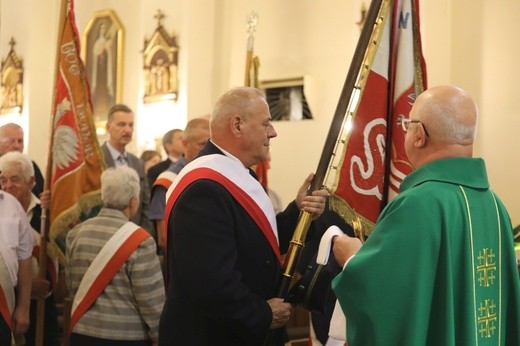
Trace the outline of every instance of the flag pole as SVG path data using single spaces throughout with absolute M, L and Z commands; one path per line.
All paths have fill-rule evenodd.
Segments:
M 383 29 L 385 19 L 388 12 L 390 0 L 373 0 L 370 5 L 364 25 L 339 99 L 315 174 L 308 191 L 312 191 L 322 188 L 326 175 L 331 168 L 330 163 L 335 151 L 339 136 L 344 126 L 345 116 L 350 105 L 351 110 L 356 109 L 362 94 Z M 302 250 L 312 218 L 310 213 L 302 211 L 301 213 L 282 267 L 283 273 L 278 286 L 277 297 L 285 299 L 296 270 L 296 266 Z M 273 341 L 273 333 L 269 332 L 264 342 L 264 346 L 270 346 Z M 354 111 L 348 114 L 353 115 Z
M 253 11 L 246 17 L 247 31 L 248 36 L 247 39 L 246 55 L 245 74 L 244 85 L 252 87 L 258 87 L 257 83 L 255 62 L 254 61 L 254 34 L 258 21 L 258 13 Z M 253 78 L 251 78 L 251 69 L 253 67 L 255 72 Z
M 246 16 L 247 34 L 246 61 L 245 65 L 244 86 L 249 87 L 259 88 L 258 71 L 260 63 L 258 57 L 254 55 L 254 34 L 258 21 L 258 13 L 253 11 Z M 269 163 L 267 159 L 258 163 L 252 167 L 256 174 L 260 183 L 266 192 L 268 192 L 268 185 L 267 172 Z
M 414 84 L 414 92 L 416 97 L 424 91 L 426 86 L 426 81 L 424 77 L 424 69 L 425 71 L 424 61 L 422 58 L 422 51 L 420 39 L 418 18 L 418 0 L 410 0 L 411 5 L 412 21 L 413 43 Z M 390 196 L 389 197 L 390 176 L 392 159 L 392 155 L 386 155 L 384 163 L 383 190 L 386 193 L 383 193 L 380 205 L 380 210 L 383 210 L 388 203 Z M 394 116 L 393 109 L 393 99 L 389 97 L 387 107 L 387 123 L 391 123 Z M 387 130 L 386 141 L 385 148 L 391 148 L 393 127 L 388 125 Z M 392 90 L 391 95 L 394 95 L 394 90 Z
M 47 257 L 47 244 L 49 240 L 48 232 L 49 228 L 48 216 L 49 210 L 46 208 L 42 208 L 40 234 L 40 243 L 39 266 L 38 278 L 43 280 L 46 279 Z M 37 297 L 37 314 L 35 338 L 35 346 L 43 346 L 44 336 L 45 297 Z M 66 13 L 69 0 L 61 0 L 57 42 L 56 49 L 58 58 L 60 51 L 60 45 L 61 37 L 65 24 Z M 49 142 L 48 156 L 44 184 L 44 191 L 48 191 L 50 188 L 50 182 L 52 171 L 52 151 L 53 139 L 51 134 Z M 55 80 L 53 85 L 56 85 L 56 78 L 59 67 L 59 59 L 56 59 L 54 76 Z M 54 111 L 54 100 L 56 96 L 56 88 L 54 88 L 53 93 L 51 109 L 51 115 Z M 50 126 L 52 127 L 53 117 L 51 116 Z

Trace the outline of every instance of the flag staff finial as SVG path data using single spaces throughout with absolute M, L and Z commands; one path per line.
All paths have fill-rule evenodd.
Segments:
M 254 33 L 256 32 L 256 28 L 258 23 L 258 13 L 254 11 L 251 11 L 246 17 L 247 39 L 248 37 L 247 44 L 247 50 L 249 51 L 253 51 L 254 41 Z
M 361 17 L 359 21 L 355 23 L 361 28 L 359 29 L 362 29 L 365 23 L 367 14 L 367 9 L 364 1 L 363 0 L 361 7 L 360 14 L 361 12 Z
M 251 11 L 246 17 L 246 24 L 248 36 L 252 36 L 256 30 L 256 29 L 258 22 L 258 13 L 254 11 Z

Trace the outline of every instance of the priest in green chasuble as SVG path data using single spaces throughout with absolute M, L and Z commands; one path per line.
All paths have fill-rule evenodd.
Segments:
M 419 95 L 412 108 L 409 119 L 403 119 L 402 125 L 406 132 L 405 149 L 414 171 L 405 178 L 400 187 L 401 193 L 387 205 L 381 214 L 371 235 L 362 246 L 358 239 L 345 236 L 335 238 L 333 250 L 335 258 L 345 269 L 333 280 L 333 288 L 347 318 L 347 338 L 349 346 L 388 345 L 520 345 L 520 282 L 513 242 L 512 226 L 507 210 L 489 185 L 484 161 L 479 158 L 472 158 L 478 111 L 474 101 L 464 90 L 451 86 L 433 87 Z

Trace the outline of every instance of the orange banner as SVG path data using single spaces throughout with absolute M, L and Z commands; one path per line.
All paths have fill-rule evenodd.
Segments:
M 80 57 L 80 46 L 74 16 L 73 1 L 70 1 L 60 35 L 58 43 L 57 66 L 57 71 L 52 121 L 51 151 L 48 164 L 51 169 L 50 185 L 52 196 L 50 212 L 50 237 L 52 246 L 62 260 L 64 259 L 65 239 L 68 230 L 81 220 L 88 218 L 91 214 L 96 213 L 101 202 L 100 195 L 100 176 L 105 167 L 95 130 L 92 114 L 91 98 L 84 65 Z

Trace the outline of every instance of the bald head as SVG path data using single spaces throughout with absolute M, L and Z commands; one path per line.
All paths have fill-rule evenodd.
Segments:
M 429 133 L 433 139 L 450 143 L 464 145 L 469 145 L 473 144 L 476 133 L 478 112 L 477 107 L 470 95 L 460 88 L 452 86 L 438 86 L 427 90 L 418 97 L 413 108 L 413 113 L 414 119 L 417 118 L 427 125 Z
M 218 99 L 214 107 L 210 120 L 210 137 L 213 142 L 239 159 L 247 167 L 248 167 L 266 159 L 269 151 L 270 139 L 277 135 L 271 123 L 271 116 L 269 111 L 269 107 L 262 92 L 256 88 L 246 87 L 237 87 L 227 92 Z
M 263 99 L 265 97 L 258 89 L 249 87 L 236 87 L 223 94 L 216 102 L 212 113 L 210 117 L 211 139 L 214 135 L 219 136 L 221 132 L 225 130 L 231 118 L 236 115 L 240 115 L 245 120 L 251 117 L 253 113 L 259 97 Z
M 0 126 L 0 156 L 8 152 L 14 151 L 23 152 L 24 146 L 24 134 L 23 129 L 20 125 L 13 123 L 8 123 Z
M 416 168 L 435 160 L 452 157 L 471 157 L 473 153 L 473 145 L 476 133 L 478 113 L 477 107 L 470 95 L 460 88 L 452 86 L 439 86 L 428 89 L 418 96 L 410 113 L 410 119 L 420 121 L 409 128 L 405 138 L 405 148 L 410 164 Z
M 189 121 L 183 133 L 182 142 L 184 149 L 184 154 L 185 158 L 188 162 L 194 159 L 200 150 L 206 143 L 209 138 L 209 122 L 207 118 L 199 117 L 201 118 L 195 118 Z

